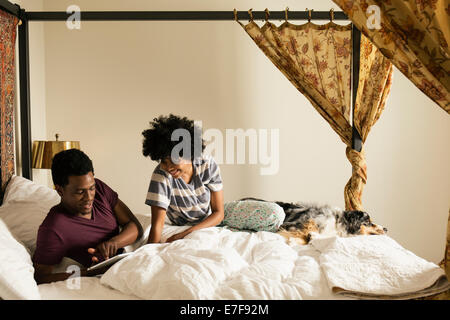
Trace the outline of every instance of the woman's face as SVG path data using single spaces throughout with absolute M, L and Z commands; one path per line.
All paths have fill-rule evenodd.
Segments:
M 181 158 L 177 161 L 178 163 L 176 164 L 172 161 L 170 157 L 168 157 L 162 160 L 161 161 L 161 169 L 165 170 L 171 174 L 173 178 L 177 179 L 177 178 L 181 177 L 181 175 L 185 173 L 189 173 L 191 169 L 192 162 L 188 160 Z

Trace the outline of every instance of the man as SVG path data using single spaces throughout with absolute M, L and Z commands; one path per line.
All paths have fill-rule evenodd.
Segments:
M 94 264 L 107 259 L 121 252 L 123 247 L 133 243 L 143 235 L 142 226 L 127 206 L 118 198 L 118 194 L 102 181 L 94 177 L 94 172 L 92 162 L 86 154 L 76 149 L 70 149 L 59 153 L 54 156 L 52 163 L 52 177 L 56 190 L 61 197 L 61 202 L 50 210 L 40 227 L 38 233 L 36 250 L 33 257 L 33 262 L 35 270 L 35 277 L 37 284 L 65 280 L 74 273 L 53 273 L 54 267 L 59 264 L 64 257 L 68 257 L 80 263 L 86 268 Z M 95 275 L 83 269 L 80 275 L 85 276 Z

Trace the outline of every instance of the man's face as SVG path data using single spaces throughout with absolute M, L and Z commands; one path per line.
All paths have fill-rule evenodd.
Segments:
M 56 185 L 56 189 L 58 193 L 61 197 L 61 201 L 66 209 L 70 211 L 73 215 L 89 215 L 92 211 L 92 207 L 95 195 L 95 182 L 93 173 L 89 172 L 88 174 L 80 176 L 69 176 L 67 185 L 63 187 Z

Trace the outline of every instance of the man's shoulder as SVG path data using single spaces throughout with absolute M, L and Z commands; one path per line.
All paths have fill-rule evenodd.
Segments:
M 58 227 L 66 223 L 69 219 L 69 218 L 65 212 L 64 208 L 59 204 L 51 208 L 40 226 L 40 228 L 46 228 L 53 229 Z
M 105 182 L 100 179 L 96 177 L 94 178 L 96 190 L 97 189 L 101 188 L 102 190 L 105 186 L 108 187 L 109 187 Z
M 103 196 L 108 193 L 115 193 L 115 191 L 106 183 L 102 180 L 98 178 L 94 178 L 95 182 L 96 195 L 99 194 L 102 196 Z
M 94 203 L 103 203 L 103 205 L 107 205 L 112 207 L 110 208 L 114 208 L 117 203 L 118 197 L 119 199 L 118 193 L 102 180 L 97 178 L 93 178 L 95 179 L 95 190 L 96 188 Z

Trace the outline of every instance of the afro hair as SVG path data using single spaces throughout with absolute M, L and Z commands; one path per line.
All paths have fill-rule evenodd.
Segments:
M 201 154 L 196 154 L 199 150 L 195 150 L 194 146 L 196 145 L 201 146 L 201 152 L 206 148 L 201 133 L 201 129 L 195 126 L 193 120 L 190 120 L 186 117 L 182 117 L 171 114 L 168 116 L 162 116 L 162 115 L 150 122 L 150 129 L 146 129 L 141 133 L 144 137 L 143 144 L 143 155 L 147 157 L 148 156 L 155 161 L 160 161 L 172 155 L 172 150 L 181 142 L 177 141 L 172 141 L 172 135 L 175 130 L 180 129 L 184 129 L 188 131 L 190 135 L 190 158 L 188 154 L 183 154 L 183 148 L 179 155 L 182 158 L 192 161 Z

